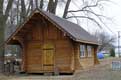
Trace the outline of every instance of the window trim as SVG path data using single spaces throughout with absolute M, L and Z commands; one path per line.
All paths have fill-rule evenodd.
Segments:
M 80 49 L 80 56 L 81 58 L 85 58 L 86 56 L 85 45 L 81 44 L 80 47 L 79 51 Z

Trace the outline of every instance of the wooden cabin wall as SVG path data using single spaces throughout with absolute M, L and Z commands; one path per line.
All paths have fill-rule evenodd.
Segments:
M 38 23 L 32 28 L 32 32 L 26 35 L 29 37 L 26 37 L 27 47 L 27 56 L 26 60 L 27 72 L 38 72 L 36 73 L 41 72 L 45 72 L 46 70 L 51 71 L 51 70 L 53 71 L 55 70 L 60 72 L 61 73 L 72 72 L 74 69 L 74 51 L 72 43 L 68 36 L 64 34 L 64 33 L 51 23 L 49 22 L 48 21 L 46 25 L 41 25 Z M 43 62 L 43 48 L 44 44 L 49 44 L 49 43 L 53 44 L 54 48 L 53 50 L 54 55 L 54 59 L 53 66 L 51 67 L 44 67 L 43 64 L 44 60 Z
M 92 47 L 91 49 L 92 53 L 91 51 L 92 56 L 91 57 L 87 57 L 87 56 L 83 58 L 80 58 L 80 61 L 83 67 L 83 69 L 84 69 L 94 66 L 94 48 Z M 85 46 L 86 46 L 86 45 L 85 44 Z M 87 53 L 86 52 L 86 54 L 87 54 Z
M 83 69 L 86 69 L 91 67 L 94 66 L 94 48 L 92 47 L 91 49 L 92 53 L 91 51 L 92 56 L 90 57 L 84 56 L 86 57 L 80 57 L 80 64 L 82 65 Z M 87 51 L 87 47 L 85 51 L 86 51 L 86 54 L 88 54 Z
M 20 40 L 22 45 L 23 45 L 22 58 L 22 71 L 33 72 L 39 73 L 43 72 L 47 70 L 58 71 L 62 73 L 69 73 L 74 71 L 75 70 L 85 69 L 90 67 L 94 65 L 94 63 L 97 64 L 99 63 L 97 58 L 96 56 L 97 46 L 93 46 L 92 48 L 92 52 L 93 56 L 91 57 L 87 57 L 87 54 L 85 58 L 80 58 L 80 43 L 74 42 L 69 39 L 69 37 L 55 26 L 48 22 L 48 25 L 44 26 L 46 25 L 36 24 L 31 30 L 24 39 L 25 40 Z M 43 64 L 43 48 L 44 44 L 49 44 L 47 43 L 52 43 L 54 47 L 54 57 L 53 66 L 51 67 L 44 67 Z M 85 49 L 86 53 L 87 53 L 87 48 L 86 51 Z M 46 69 L 47 68 L 49 69 Z
M 80 64 L 80 49 L 79 45 L 80 47 L 79 43 L 74 43 L 74 54 L 75 64 L 75 68 L 76 70 L 80 70 L 84 67 Z
M 98 62 L 98 60 L 96 56 L 96 52 L 97 50 L 96 49 L 98 48 L 93 45 L 89 45 L 92 46 L 91 49 L 92 53 L 91 51 L 92 56 L 90 57 L 89 58 L 87 54 L 88 54 L 87 48 L 87 44 L 82 44 L 86 46 L 85 49 L 85 53 L 86 51 L 85 57 L 80 57 L 80 47 L 81 43 L 75 43 L 75 66 L 76 70 L 86 69 L 91 67 L 95 65 L 94 64 Z

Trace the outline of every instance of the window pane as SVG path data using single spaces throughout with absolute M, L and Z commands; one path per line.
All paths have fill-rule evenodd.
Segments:
M 80 45 L 80 57 L 85 57 L 85 45 Z
M 88 52 L 88 57 L 91 57 L 92 55 L 91 46 L 87 46 Z

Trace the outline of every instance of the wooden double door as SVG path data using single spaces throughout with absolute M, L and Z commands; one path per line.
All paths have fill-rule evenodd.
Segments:
M 28 47 L 27 63 L 28 67 L 27 68 L 27 72 L 33 72 L 31 73 L 36 72 L 36 73 L 43 72 L 54 72 L 54 56 L 55 50 L 54 45 L 50 43 L 46 43 L 42 45 L 38 43 L 31 43 Z

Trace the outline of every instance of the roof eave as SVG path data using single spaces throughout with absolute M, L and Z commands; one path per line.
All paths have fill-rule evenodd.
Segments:
M 74 41 L 84 43 L 88 44 L 99 45 L 99 43 L 97 42 L 86 41 L 84 40 L 77 39 Z

